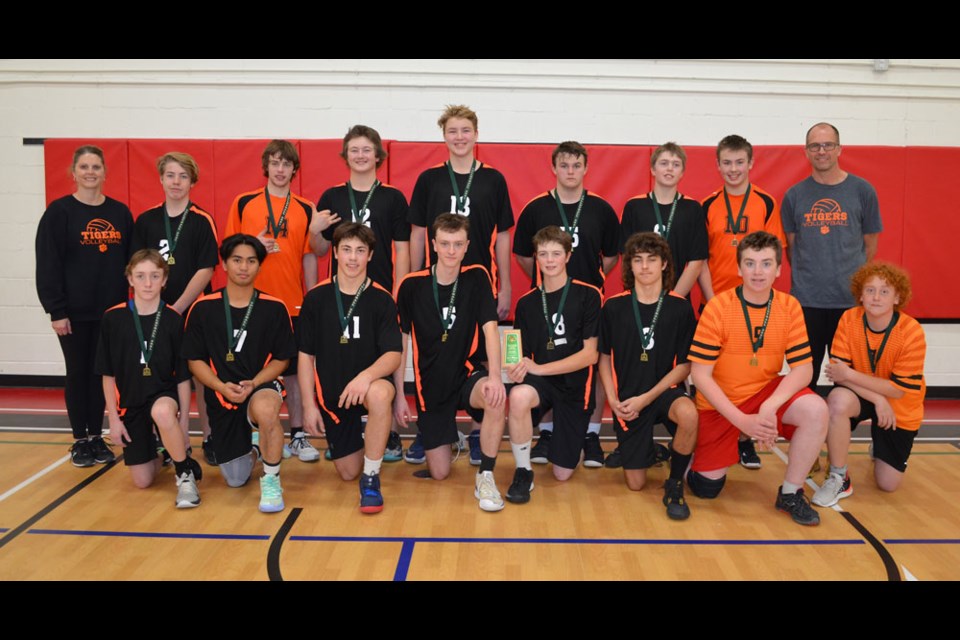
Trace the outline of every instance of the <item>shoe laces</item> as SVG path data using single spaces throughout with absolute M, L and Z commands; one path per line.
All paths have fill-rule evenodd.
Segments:
M 372 475 L 362 474 L 361 488 L 365 496 L 369 496 L 373 497 L 379 494 L 376 481 L 378 477 L 377 475 Z
M 278 475 L 268 474 L 263 477 L 261 485 L 263 496 L 268 499 L 276 499 L 280 498 L 282 491 Z
M 487 471 L 480 474 L 480 481 L 478 491 L 481 499 L 487 498 L 492 499 L 499 495 L 492 472 Z

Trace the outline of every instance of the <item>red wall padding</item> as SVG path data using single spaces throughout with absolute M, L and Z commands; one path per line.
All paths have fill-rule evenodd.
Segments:
M 960 166 L 960 148 L 861 147 L 844 147 L 841 161 L 843 168 L 870 181 L 878 191 L 884 230 L 880 237 L 879 257 L 905 266 L 913 277 L 914 299 L 906 311 L 920 318 L 960 318 L 960 285 L 944 239 L 960 238 L 960 217 L 951 209 L 953 168 Z M 186 151 L 197 159 L 201 176 L 191 198 L 215 216 L 221 236 L 230 205 L 237 194 L 264 186 L 260 157 L 268 140 L 49 139 L 45 144 L 45 170 L 47 203 L 74 190 L 69 170 L 73 151 L 82 144 L 95 144 L 104 149 L 108 170 L 105 194 L 129 204 L 135 216 L 161 201 L 162 193 L 155 165 L 157 157 L 170 150 Z M 586 187 L 608 200 L 620 216 L 626 199 L 651 189 L 650 146 L 590 145 Z M 501 171 L 507 180 L 516 217 L 529 200 L 556 185 L 549 165 L 553 144 L 516 144 L 478 143 L 477 158 Z M 340 156 L 341 140 L 296 140 L 302 164 L 291 188 L 315 203 L 324 190 L 345 180 L 349 174 Z M 390 155 L 378 173 L 380 179 L 400 189 L 409 199 L 419 172 L 447 160 L 444 143 L 383 141 Z M 752 181 L 780 200 L 788 187 L 809 175 L 809 166 L 800 145 L 756 146 Z M 688 157 L 686 173 L 680 187 L 682 193 L 700 200 L 722 184 L 716 168 L 715 147 L 684 147 Z M 530 285 L 517 265 L 511 273 L 515 300 Z M 607 277 L 607 295 L 620 292 L 620 266 Z M 789 266 L 785 264 L 778 287 L 789 288 Z M 321 278 L 327 273 L 327 257 L 320 260 Z M 223 278 L 219 268 L 213 284 L 222 286 Z M 696 306 L 700 294 L 695 288 L 693 298 Z

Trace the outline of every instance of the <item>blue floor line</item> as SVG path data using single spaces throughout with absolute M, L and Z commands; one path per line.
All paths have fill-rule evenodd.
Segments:
M 328 536 L 290 536 L 289 540 L 311 542 L 385 542 L 452 543 L 497 543 L 520 544 L 599 544 L 632 545 L 646 544 L 651 545 L 764 545 L 783 546 L 806 545 L 839 545 L 864 544 L 863 539 L 823 540 L 696 540 L 684 539 L 680 540 L 662 539 L 587 539 L 565 538 L 491 538 L 391 537 Z
M 394 576 L 393 581 L 405 581 L 410 565 L 415 544 L 415 540 L 405 540 L 403 543 Z
M 175 533 L 153 532 L 94 531 L 50 529 L 32 529 L 26 532 L 30 534 L 53 535 L 101 536 L 110 537 L 160 538 L 187 539 L 239 540 L 270 540 L 270 535 L 234 534 Z
M 960 539 L 923 539 L 915 538 L 913 539 L 885 539 L 884 544 L 960 544 Z

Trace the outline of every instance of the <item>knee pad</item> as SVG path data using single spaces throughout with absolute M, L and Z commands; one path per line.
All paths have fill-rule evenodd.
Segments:
M 245 485 L 250 479 L 252 472 L 254 463 L 251 456 L 248 454 L 232 460 L 218 465 L 221 474 L 224 478 L 228 486 L 236 488 Z
M 717 497 L 721 492 L 725 484 L 726 476 L 718 479 L 710 479 L 692 470 L 687 473 L 687 483 L 692 493 L 698 497 L 705 499 L 712 499 Z

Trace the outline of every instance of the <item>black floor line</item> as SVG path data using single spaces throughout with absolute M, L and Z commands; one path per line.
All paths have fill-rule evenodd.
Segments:
M 302 511 L 302 508 L 293 508 L 273 539 L 268 552 L 267 561 L 267 568 L 268 576 L 270 581 L 283 581 L 282 575 L 280 569 L 280 552 L 283 544 L 289 533 Z
M 0 539 L 0 549 L 32 526 L 37 522 L 84 488 L 103 475 L 122 460 L 124 456 L 120 455 L 112 462 L 108 463 L 49 504 L 20 525 L 12 529 Z
M 892 582 L 901 581 L 899 570 L 895 561 L 890 553 L 878 538 L 877 538 L 849 512 L 841 510 L 841 514 L 867 541 L 873 547 L 880 557 L 887 573 L 887 579 Z

